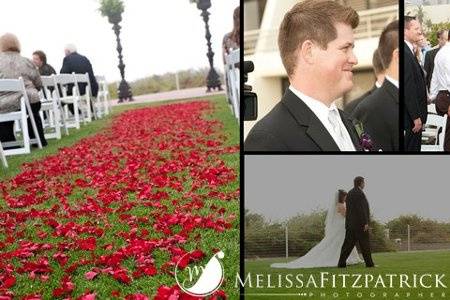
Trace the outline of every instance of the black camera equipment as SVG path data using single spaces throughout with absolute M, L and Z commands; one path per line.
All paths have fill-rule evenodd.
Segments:
M 256 93 L 252 92 L 252 88 L 251 86 L 246 84 L 246 83 L 248 79 L 248 73 L 250 73 L 254 71 L 254 66 L 253 62 L 249 61 L 244 61 L 244 110 L 243 108 L 244 116 L 244 121 L 249 121 L 256 120 L 257 118 L 257 97 Z

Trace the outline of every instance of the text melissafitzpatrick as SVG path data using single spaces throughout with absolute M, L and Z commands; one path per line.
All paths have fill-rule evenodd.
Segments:
M 307 275 L 303 274 L 257 274 L 247 273 L 245 278 L 241 278 L 237 273 L 235 287 L 241 286 L 251 288 L 310 288 L 354 288 L 358 289 L 367 288 L 423 288 L 427 289 L 434 288 L 447 288 L 445 281 L 445 274 L 432 274 L 428 273 L 422 274 L 381 274 L 377 275 L 367 274 L 331 274 L 328 272 L 319 272 L 321 273 Z

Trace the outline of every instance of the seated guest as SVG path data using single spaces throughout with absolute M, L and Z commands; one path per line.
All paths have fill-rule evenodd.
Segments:
M 38 50 L 34 52 L 32 58 L 33 62 L 38 68 L 39 72 L 41 76 L 49 76 L 53 74 L 56 74 L 56 72 L 52 66 L 47 63 L 47 59 L 46 55 L 43 51 L 39 50 Z M 47 100 L 47 96 L 44 89 L 43 91 L 44 96 Z M 45 120 L 47 118 L 47 114 L 45 113 L 44 112 L 44 116 Z M 48 89 L 53 92 L 53 90 L 52 86 Z
M 232 50 L 241 48 L 240 47 L 240 8 L 239 6 L 234 10 L 233 19 L 233 30 L 224 36 L 222 45 L 223 47 L 223 59 L 225 65 L 225 58 Z
M 34 64 L 38 67 L 40 75 L 43 76 L 49 76 L 53 74 L 56 74 L 56 72 L 52 66 L 47 63 L 47 59 L 46 55 L 43 51 L 39 50 L 33 52 L 33 57 L 32 57 Z
M 383 65 L 386 66 L 385 79 L 382 86 L 365 99 L 357 106 L 353 112 L 352 117 L 362 122 L 364 130 L 372 138 L 374 145 L 374 150 L 393 151 L 399 151 L 399 78 L 399 43 L 398 39 L 399 25 L 398 21 L 393 21 L 384 29 L 380 37 L 378 49 Z
M 41 119 L 39 113 L 41 106 L 40 98 L 38 92 L 42 86 L 41 77 L 36 67 L 32 61 L 20 55 L 21 47 L 17 38 L 14 34 L 7 33 L 0 37 L 0 78 L 7 79 L 14 79 L 23 78 L 26 90 L 41 141 L 43 146 L 47 145 L 44 135 Z M 6 113 L 20 110 L 21 93 L 0 92 L 0 113 Z M 4 142 L 11 141 L 15 141 L 14 130 L 14 121 L 9 122 L 4 122 L 0 123 L 0 141 Z M 32 129 L 30 120 L 28 120 L 28 129 L 30 138 L 35 138 L 34 133 Z
M 82 74 L 88 73 L 90 81 L 92 96 L 97 97 L 98 92 L 99 88 L 93 70 L 92 66 L 88 58 L 82 55 L 78 54 L 75 45 L 71 44 L 67 44 L 65 48 L 65 56 L 62 67 L 60 71 L 61 75 L 65 73 L 69 74 L 73 73 Z M 84 95 L 86 92 L 86 84 L 80 83 L 79 88 L 80 95 Z M 72 95 L 72 89 L 73 85 L 68 85 L 68 95 Z M 73 113 L 73 104 L 69 104 L 69 110 Z
M 383 66 L 381 60 L 378 50 L 379 49 L 376 49 L 373 54 L 372 65 L 373 65 L 373 69 L 376 79 L 374 86 L 368 91 L 358 98 L 353 100 L 347 104 L 344 108 L 344 110 L 347 114 L 351 115 L 353 111 L 362 100 L 366 98 L 376 90 L 376 89 L 381 87 L 383 83 L 385 76 L 385 71 Z

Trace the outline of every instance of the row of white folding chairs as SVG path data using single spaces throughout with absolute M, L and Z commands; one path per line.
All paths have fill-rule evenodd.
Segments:
M 240 75 L 239 71 L 240 55 L 240 49 L 237 49 L 230 52 L 225 58 L 225 72 L 227 79 L 227 96 L 233 112 L 235 116 L 239 122 L 240 114 Z
M 45 137 L 61 139 L 61 129 L 64 129 L 68 135 L 67 127 L 79 129 L 81 122 L 86 123 L 91 122 L 92 118 L 98 119 L 103 117 L 110 113 L 109 98 L 106 81 L 103 76 L 98 76 L 99 82 L 99 92 L 97 98 L 93 98 L 88 74 L 62 74 L 42 77 L 43 87 L 46 97 L 45 99 L 42 93 L 42 101 L 43 105 L 41 115 L 43 122 L 45 128 L 53 128 L 54 133 L 47 133 Z M 81 95 L 78 87 L 80 83 L 86 85 L 86 91 L 84 95 Z M 73 86 L 72 91 L 72 95 L 68 95 L 67 89 L 69 85 Z M 70 117 L 68 105 L 73 105 L 73 113 Z M 47 119 L 44 118 L 44 112 L 46 112 Z
M 88 74 L 78 74 L 72 73 L 47 76 L 42 76 L 43 89 L 40 93 L 41 97 L 41 107 L 40 114 L 43 126 L 46 131 L 45 135 L 46 139 L 56 138 L 61 140 L 61 134 L 62 130 L 68 135 L 68 127 L 80 129 L 80 122 L 86 123 L 92 120 L 91 106 L 92 104 L 95 118 L 100 118 L 107 115 L 111 110 L 109 104 L 109 95 L 105 78 L 101 75 L 97 79 L 99 82 L 99 93 L 96 101 L 91 97 L 92 93 Z M 24 150 L 16 149 L 4 150 L 0 142 L 0 158 L 4 166 L 7 167 L 6 155 L 30 153 L 30 149 L 28 139 L 28 128 L 24 122 L 20 119 L 15 117 L 15 131 L 20 132 L 23 137 Z M 0 114 L 0 121 L 5 120 L 12 116 L 24 115 L 26 121 L 26 92 L 25 96 L 21 103 L 21 110 L 8 115 Z M 86 84 L 86 93 L 81 96 L 78 87 L 79 82 Z M 10 81 L 4 81 L 2 86 L 6 92 L 11 88 L 15 91 Z M 68 104 L 73 104 L 73 115 L 69 116 Z M 4 143 L 4 147 L 15 146 L 20 142 Z M 72 96 L 67 94 L 68 85 L 73 85 L 72 92 Z
M 15 122 L 15 124 L 20 124 L 21 134 L 21 140 L 10 142 L 0 143 L 0 157 L 3 165 L 7 168 L 6 156 L 13 155 L 30 153 L 32 144 L 36 144 L 41 149 L 42 145 L 34 118 L 26 91 L 23 79 L 19 78 L 20 79 L 0 79 L 0 92 L 20 93 L 20 110 L 7 113 L 0 113 L 0 123 L 7 122 Z M 31 125 L 35 138 L 30 139 L 28 129 L 27 115 L 29 116 Z M 4 149 L 9 147 L 15 147 L 12 149 Z

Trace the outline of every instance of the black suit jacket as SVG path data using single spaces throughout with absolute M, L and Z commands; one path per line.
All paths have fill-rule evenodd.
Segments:
M 62 67 L 60 73 L 70 73 L 74 72 L 78 74 L 83 74 L 88 73 L 92 92 L 92 96 L 97 97 L 98 92 L 99 88 L 90 61 L 84 56 L 75 52 L 68 55 L 64 58 Z M 80 95 L 85 95 L 86 84 L 79 84 Z M 68 93 L 71 94 L 73 85 L 68 85 Z
M 372 88 L 359 97 L 355 99 L 350 102 L 344 107 L 344 111 L 349 115 L 351 115 L 356 107 L 358 106 L 358 104 L 370 95 L 377 89 L 377 88 L 375 84 Z
M 365 224 L 369 224 L 370 220 L 370 211 L 368 202 L 366 197 L 362 190 L 358 187 L 351 189 L 348 193 L 346 203 L 346 230 L 351 230 L 352 229 L 358 231 L 363 229 Z
M 370 135 L 373 141 L 375 150 L 381 149 L 384 151 L 399 151 L 399 92 L 397 87 L 388 80 L 385 79 L 382 86 L 365 99 L 357 106 L 353 112 L 352 117 L 362 122 L 365 132 Z
M 417 60 L 406 43 L 404 45 L 404 88 L 405 98 L 404 122 L 405 128 L 409 128 L 413 127 L 413 121 L 420 117 L 423 125 L 425 124 L 427 119 L 427 100 L 426 85 L 423 71 Z
M 282 99 L 265 117 L 258 121 L 249 133 L 245 141 L 244 146 L 244 151 L 340 151 L 338 146 L 321 122 L 305 103 L 298 98 L 290 89 L 287 89 Z M 359 143 L 359 138 L 351 121 L 342 111 L 339 111 L 344 124 L 357 150 L 361 150 Z
M 438 47 L 427 52 L 425 56 L 424 69 L 426 73 L 426 85 L 429 92 L 430 87 L 432 74 L 434 69 L 434 63 L 435 57 L 438 52 L 440 49 L 440 47 Z

